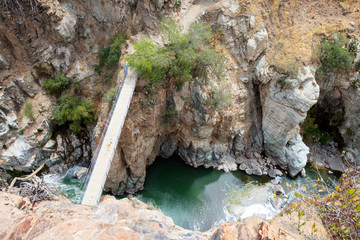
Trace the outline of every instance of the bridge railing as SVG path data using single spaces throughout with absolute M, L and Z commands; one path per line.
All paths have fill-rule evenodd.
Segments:
M 89 170 L 84 180 L 83 184 L 81 188 L 83 191 L 82 195 L 86 189 L 92 172 L 94 168 L 95 164 L 106 134 L 111 119 L 118 100 L 125 80 L 128 74 L 128 71 L 127 64 L 124 64 L 124 69 L 125 73 L 124 76 L 120 81 L 116 96 L 114 100 L 110 111 L 108 115 L 106 123 L 104 128 L 99 142 L 98 143 L 91 159 Z

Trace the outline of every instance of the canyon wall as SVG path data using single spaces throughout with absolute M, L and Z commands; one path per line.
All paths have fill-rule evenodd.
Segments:
M 336 84 L 316 83 L 314 68 L 318 63 L 313 58 L 314 49 L 319 43 L 321 38 L 336 29 L 355 39 L 359 36 L 359 4 L 355 2 L 321 1 L 250 1 L 182 1 L 180 6 L 176 5 L 177 1 L 85 1 L 39 1 L 37 12 L 18 18 L 10 11 L 2 10 L 0 22 L 0 77 L 1 81 L 0 98 L 0 165 L 3 169 L 29 172 L 37 168 L 44 160 L 52 173 L 61 173 L 74 164 L 88 165 L 107 118 L 109 106 L 100 96 L 118 83 L 105 84 L 93 66 L 98 63 L 100 49 L 110 42 L 115 34 L 126 33 L 129 39 L 123 49 L 123 56 L 130 50 L 133 42 L 147 35 L 159 43 L 157 25 L 163 16 L 170 16 L 187 25 L 190 20 L 200 19 L 211 26 L 214 34 L 212 45 L 225 57 L 226 75 L 223 83 L 199 77 L 192 82 L 187 82 L 179 90 L 171 80 L 165 87 L 151 87 L 140 77 L 128 114 L 106 184 L 105 190 L 114 194 L 131 193 L 142 189 L 146 174 L 146 167 L 153 163 L 157 155 L 167 158 L 177 153 L 188 165 L 211 167 L 226 171 L 243 170 L 250 174 L 280 174 L 277 168 L 281 168 L 294 177 L 306 164 L 309 150 L 302 140 L 300 126 L 310 108 L 320 99 L 320 105 L 328 91 L 331 95 L 330 99 L 341 99 L 341 108 L 344 112 L 345 119 L 340 131 L 354 159 L 359 156 L 358 147 L 358 90 L 350 84 L 360 78 L 358 72 L 336 77 Z M 53 71 L 61 71 L 69 77 L 81 83 L 83 98 L 92 99 L 97 109 L 98 122 L 88 132 L 78 136 L 69 134 L 53 120 L 51 114 L 56 98 L 45 94 L 41 86 L 44 76 Z M 23 116 L 27 103 L 32 103 L 34 121 Z M 214 94 L 221 89 L 224 98 L 217 103 Z M 117 80 L 123 78 L 123 71 L 119 68 Z

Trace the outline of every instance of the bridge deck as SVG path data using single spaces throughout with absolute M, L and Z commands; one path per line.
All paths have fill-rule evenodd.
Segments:
M 137 76 L 135 72 L 129 69 L 124 81 L 122 88 L 115 106 L 113 113 L 103 140 L 94 166 L 88 183 L 85 192 L 82 202 L 82 204 L 86 205 L 97 206 L 100 199 L 107 176 L 118 142 L 121 132 L 127 113 L 130 104 L 137 80 Z

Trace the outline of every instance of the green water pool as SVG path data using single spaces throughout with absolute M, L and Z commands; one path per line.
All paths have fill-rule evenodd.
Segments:
M 196 168 L 187 165 L 178 157 L 173 157 L 168 159 L 159 158 L 148 168 L 144 188 L 144 190 L 136 194 L 139 199 L 158 208 L 166 215 L 172 217 L 176 224 L 185 228 L 194 230 L 205 231 L 215 226 L 227 221 L 236 221 L 239 219 L 255 215 L 267 219 L 271 218 L 276 215 L 279 211 L 272 206 L 269 199 L 273 194 L 273 190 L 270 177 L 264 176 L 249 176 L 243 171 L 239 171 L 228 173 L 211 169 L 206 169 L 202 167 Z M 295 182 L 296 186 L 305 186 L 310 184 L 310 180 L 319 178 L 318 173 L 308 167 L 307 172 L 308 178 L 303 178 L 299 177 L 294 179 L 286 177 L 282 177 L 282 185 L 287 192 L 293 191 Z M 321 171 L 320 173 L 324 180 L 337 182 L 338 177 L 334 175 L 330 175 L 325 171 Z M 292 184 L 292 189 L 286 186 Z
M 141 200 L 158 208 L 166 215 L 171 217 L 177 225 L 192 230 L 205 231 L 227 221 L 236 221 L 243 218 L 251 216 L 258 216 L 264 219 L 269 219 L 275 216 L 279 211 L 272 206 L 270 199 L 273 195 L 273 185 L 269 176 L 252 176 L 246 175 L 244 171 L 239 171 L 228 173 L 211 169 L 205 169 L 204 167 L 194 168 L 185 164 L 179 157 L 175 156 L 168 159 L 158 158 L 147 170 L 147 174 L 143 191 L 138 192 L 135 196 Z M 64 195 L 75 203 L 80 203 L 83 195 L 83 188 L 84 180 L 73 179 L 59 175 L 57 176 L 47 176 L 45 180 L 54 189 L 56 189 L 56 193 Z M 307 167 L 307 178 L 298 177 L 294 179 L 283 176 L 281 179 L 281 183 L 287 194 L 293 192 L 295 188 L 312 186 L 314 180 L 321 178 L 328 182 L 333 181 L 335 185 L 339 176 L 329 174 L 325 171 L 316 172 L 312 168 Z

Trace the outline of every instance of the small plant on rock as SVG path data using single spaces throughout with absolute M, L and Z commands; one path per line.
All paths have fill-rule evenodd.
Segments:
M 347 49 L 346 46 L 346 37 L 338 32 L 337 34 L 333 34 L 331 38 L 325 38 L 321 43 L 319 57 L 321 64 L 319 68 L 317 73 L 318 77 L 322 78 L 326 73 L 341 73 L 345 72 L 352 67 L 352 63 L 354 58 L 354 52 L 357 51 L 357 42 L 355 41 L 350 42 Z
M 92 123 L 95 119 L 95 110 L 91 101 L 87 100 L 83 100 L 76 96 L 71 96 L 65 95 L 60 98 L 58 102 L 53 111 L 53 118 L 58 121 L 61 125 L 68 124 L 71 132 L 76 133 L 80 132 Z
M 118 34 L 120 35 L 115 35 L 110 46 L 103 48 L 100 52 L 100 66 L 103 67 L 108 67 L 113 65 L 117 65 L 118 62 L 121 55 L 121 49 L 122 45 L 126 40 L 127 38 L 125 34 Z
M 106 83 L 110 83 L 113 75 L 114 74 L 116 70 L 116 66 L 118 65 L 119 59 L 121 55 L 121 48 L 124 42 L 125 42 L 127 38 L 125 34 L 120 34 L 114 36 L 111 44 L 108 46 L 101 49 L 99 53 L 100 57 L 99 64 L 94 65 L 94 70 L 100 74 L 103 74 Z
M 34 121 L 35 119 L 33 111 L 33 106 L 31 102 L 26 102 L 25 105 L 24 114 L 29 120 Z
M 166 109 L 162 117 L 163 117 L 164 122 L 169 123 L 171 123 L 175 121 L 178 115 L 176 108 L 174 103 L 170 101 L 168 101 L 167 104 Z
M 62 92 L 70 88 L 71 84 L 71 82 L 65 75 L 58 71 L 54 73 L 54 78 L 52 78 L 46 79 L 42 85 L 44 89 L 45 89 L 47 94 L 53 95 L 60 96 Z

